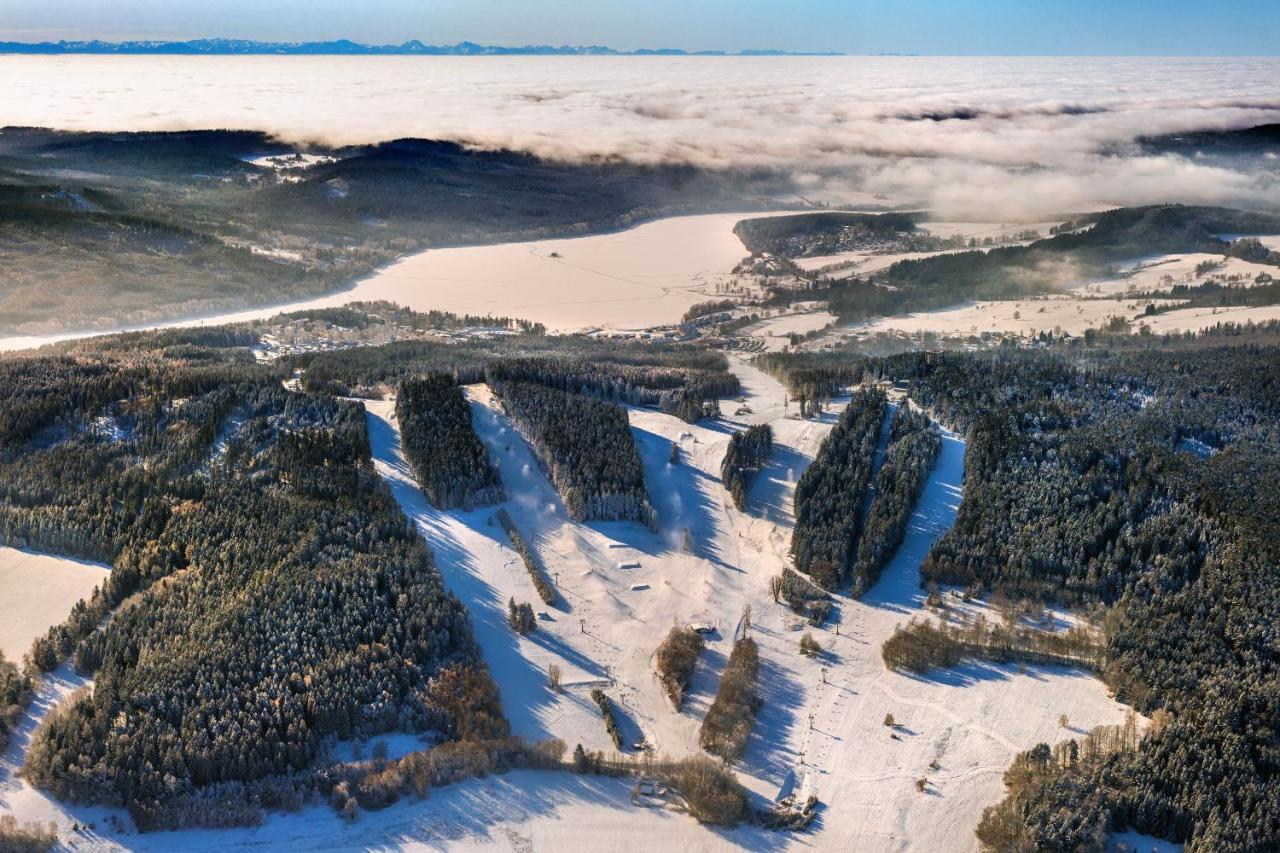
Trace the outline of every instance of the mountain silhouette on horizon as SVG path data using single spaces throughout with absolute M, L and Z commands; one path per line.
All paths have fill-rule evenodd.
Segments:
M 830 56 L 838 53 L 796 52 L 777 50 L 691 51 L 675 48 L 650 48 L 625 51 L 598 45 L 532 45 L 516 46 L 484 45 L 465 40 L 453 45 L 429 45 L 414 39 L 395 45 L 368 45 L 345 39 L 299 42 L 271 42 L 241 39 L 209 38 L 181 41 L 135 40 L 113 42 L 100 40 L 43 42 L 35 43 L 0 41 L 0 53 L 23 54 L 168 55 L 408 55 L 433 56 L 576 55 L 730 56 Z

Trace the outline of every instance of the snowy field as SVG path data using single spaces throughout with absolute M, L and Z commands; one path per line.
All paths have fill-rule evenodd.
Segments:
M 996 241 L 1009 241 L 1018 235 L 1028 231 L 1038 232 L 1041 237 L 1050 237 L 1049 229 L 1061 224 L 1063 220 L 1043 220 L 1021 223 L 930 221 L 918 222 L 919 227 L 933 235 L 942 238 L 961 237 L 965 239 L 973 238 L 982 241 L 989 238 Z
M 1102 326 L 1117 317 L 1133 322 L 1146 307 L 1148 301 L 1100 299 L 1081 299 L 1066 295 L 1016 300 L 968 302 L 951 308 L 889 316 L 848 328 L 854 333 L 872 335 L 883 332 L 900 332 L 909 334 L 932 333 L 943 336 L 962 336 L 1001 333 L 1027 335 L 1034 332 L 1060 330 L 1073 335 L 1080 335 L 1087 329 Z M 1143 318 L 1144 323 L 1152 318 Z
M 30 648 L 32 642 L 54 625 L 65 621 L 77 601 L 88 596 L 109 575 L 110 569 L 98 563 L 42 554 L 0 546 L 0 650 L 9 661 L 17 663 Z
M 771 318 L 744 328 L 738 334 L 762 339 L 764 343 L 763 351 L 778 351 L 790 345 L 790 334 L 802 334 L 823 329 L 837 320 L 836 316 L 825 311 L 815 311 L 804 313 L 791 313 Z
M 840 274 L 857 274 L 864 275 L 881 271 L 901 260 L 912 260 L 972 250 L 965 247 L 928 252 L 877 252 L 855 251 L 793 259 L 802 270 L 820 271 L 837 266 Z M 997 245 L 975 247 L 982 249 L 1024 244 L 1010 239 L 1014 235 L 1029 230 L 1037 231 L 1046 238 L 1050 228 L 1061 223 L 1057 221 L 1039 221 L 1017 224 L 982 222 L 937 222 L 918 222 L 920 228 L 940 238 L 956 237 L 1001 240 Z
M 1232 286 L 1252 286 L 1259 275 L 1277 276 L 1276 267 L 1205 253 L 1147 257 L 1122 265 L 1115 277 L 1085 282 L 1064 293 L 1015 300 L 975 301 L 937 310 L 894 315 L 847 327 L 853 334 L 870 336 L 882 333 L 922 334 L 929 333 L 947 337 L 992 334 L 1030 335 L 1042 331 L 1060 331 L 1079 336 L 1087 329 L 1104 327 L 1115 317 L 1129 322 L 1135 330 L 1142 323 L 1157 333 L 1199 331 L 1220 322 L 1257 323 L 1280 319 L 1280 306 L 1176 309 L 1152 316 L 1142 314 L 1150 302 L 1165 307 L 1172 301 L 1124 298 L 1129 294 L 1166 291 L 1176 284 L 1196 284 L 1210 279 Z M 905 255 L 872 256 L 868 263 L 884 267 Z M 1219 264 L 1212 271 L 1196 276 L 1196 266 L 1205 263 Z
M 1221 323 L 1228 322 L 1243 325 L 1251 323 L 1256 324 L 1280 320 L 1280 305 L 1269 305 L 1265 306 L 1208 308 L 1191 308 L 1175 310 L 1142 319 L 1154 333 L 1197 332 Z
M 967 251 L 969 249 L 948 249 L 936 251 L 906 252 L 887 252 L 851 251 L 822 256 L 816 256 L 793 259 L 801 269 L 818 272 L 828 272 L 838 277 L 853 275 L 865 275 L 886 269 L 899 261 L 914 260 Z
M 887 316 L 841 329 L 841 333 L 870 336 L 883 333 L 932 334 L 943 337 L 965 337 L 983 334 L 1013 334 L 1025 337 L 1041 332 L 1065 332 L 1077 337 L 1088 329 L 1102 328 L 1115 319 L 1125 320 L 1134 331 L 1144 324 L 1154 333 L 1199 332 L 1220 323 L 1246 324 L 1280 320 L 1280 305 L 1175 308 L 1156 315 L 1144 315 L 1148 304 L 1163 307 L 1179 304 L 1173 300 L 1139 300 L 1132 298 L 1105 298 L 1091 293 L 1124 293 L 1135 289 L 1127 279 L 1111 279 L 1106 282 L 1091 283 L 1075 292 L 1092 294 L 1088 297 L 1071 295 L 1040 296 L 1018 300 L 970 302 L 937 310 Z M 1252 270 L 1242 270 L 1242 266 L 1262 266 L 1237 261 L 1226 275 L 1243 275 L 1238 284 L 1253 284 Z M 1138 273 L 1156 291 L 1170 287 L 1157 282 L 1165 273 L 1156 273 L 1157 268 Z
M 244 158 L 245 162 L 264 168 L 280 171 L 295 169 L 303 169 L 320 164 L 335 162 L 336 157 L 291 151 L 287 152 L 260 155 Z
M 1074 291 L 1083 296 L 1122 296 L 1128 293 L 1166 291 L 1174 284 L 1197 284 L 1209 279 L 1229 284 L 1250 286 L 1261 273 L 1275 278 L 1280 272 L 1276 267 L 1207 253 L 1189 253 L 1177 255 L 1165 255 L 1139 260 L 1122 267 L 1120 275 L 1112 278 L 1090 282 Z M 1218 264 L 1211 272 L 1197 276 L 1194 271 L 1198 265 L 1206 263 Z
M 43 677 L 27 710 L 11 733 L 9 743 L 0 758 L 0 811 L 14 816 L 21 822 L 55 823 L 64 842 L 74 840 L 75 849 L 100 850 L 130 849 L 129 842 L 109 837 L 118 834 L 117 827 L 130 826 L 128 816 L 121 810 L 102 807 L 82 807 L 63 803 L 29 785 L 18 774 L 28 745 L 41 720 L 58 704 L 86 685 L 86 681 L 75 675 L 67 664 Z M 73 835 L 72 826 L 77 823 L 84 825 L 94 824 L 95 829 Z
M 1280 319 L 1280 306 L 1261 306 L 1173 310 L 1153 317 L 1142 316 L 1149 300 L 1125 299 L 1134 294 L 1168 291 L 1175 284 L 1195 284 L 1208 280 L 1232 286 L 1252 286 L 1259 275 L 1277 276 L 1276 267 L 1207 253 L 1188 253 L 1140 258 L 1119 266 L 1114 277 L 1079 282 L 1061 293 L 1018 300 L 973 301 L 937 310 L 892 315 L 842 329 L 859 337 L 892 334 L 956 337 L 987 334 L 1031 335 L 1038 332 L 1055 330 L 1078 336 L 1090 328 L 1101 328 L 1117 317 L 1137 326 L 1143 323 L 1158 333 L 1200 331 L 1219 322 L 1257 323 Z M 901 260 L 917 259 L 967 250 L 946 250 L 937 252 L 883 253 L 855 252 L 796 260 L 804 270 L 822 270 L 838 267 L 832 274 L 864 275 L 881 271 Z M 1028 228 L 1047 233 L 1052 221 L 1013 225 L 934 222 L 921 224 L 940 235 L 990 236 L 1000 238 Z M 1265 246 L 1280 246 L 1280 237 L 1258 237 Z M 1210 262 L 1216 267 L 1197 276 L 1196 267 Z

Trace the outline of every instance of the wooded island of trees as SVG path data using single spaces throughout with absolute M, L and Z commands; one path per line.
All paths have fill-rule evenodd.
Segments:
M 490 380 L 510 417 L 522 432 L 560 494 L 570 515 L 579 520 L 634 520 L 655 528 L 657 516 L 649 501 L 640 458 L 631 433 L 626 410 L 617 405 L 530 382 Z
M 911 515 L 938 454 L 941 441 L 939 431 L 926 414 L 912 410 L 907 404 L 898 406 L 892 419 L 888 441 L 881 466 L 875 477 L 873 497 L 860 533 L 852 572 L 854 596 L 860 595 L 875 584 L 881 572 L 902 543 Z
M 743 755 L 754 723 L 759 704 L 757 681 L 759 669 L 759 653 L 757 643 L 748 637 L 742 637 L 734 642 L 715 697 L 705 716 L 699 734 L 699 742 L 704 750 L 728 761 L 738 760 Z
M 448 374 L 432 373 L 420 379 L 410 379 L 401 383 L 396 400 L 396 414 L 400 429 L 403 451 L 421 488 L 438 508 L 473 507 L 499 502 L 506 498 L 499 471 L 489 463 L 487 451 L 473 430 L 470 407 L 460 389 Z
M 816 457 L 797 482 L 794 495 L 795 521 L 791 550 L 797 569 L 811 576 L 823 588 L 833 590 L 847 579 L 857 550 L 868 487 L 871 481 L 875 452 L 885 416 L 886 397 L 878 390 L 857 390 L 821 446 Z
M 737 509 L 744 510 L 747 500 L 747 492 L 752 478 L 767 461 L 772 450 L 772 430 L 768 424 L 751 426 L 744 432 L 735 433 L 730 439 L 721 467 L 721 478 Z

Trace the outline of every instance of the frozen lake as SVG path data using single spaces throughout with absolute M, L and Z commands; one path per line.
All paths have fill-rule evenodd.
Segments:
M 406 257 L 356 284 L 355 288 L 307 304 L 338 305 L 354 300 L 389 300 L 422 311 L 434 309 L 463 313 L 511 316 L 543 323 L 554 332 L 598 327 L 629 330 L 676 322 L 692 304 L 715 297 L 715 285 L 730 281 L 732 267 L 749 253 L 732 231 L 735 223 L 756 214 L 712 214 L 658 220 L 624 231 L 587 237 L 433 250 Z
M 283 311 L 337 306 L 358 300 L 390 300 L 414 309 L 509 316 L 541 322 L 554 332 L 598 328 L 630 330 L 677 322 L 690 305 L 716 297 L 714 285 L 732 280 L 731 269 L 749 253 L 732 231 L 736 222 L 768 213 L 725 213 L 659 219 L 624 231 L 585 237 L 431 250 L 406 257 L 357 282 L 353 287 L 322 297 L 288 304 L 158 324 L 144 328 L 215 325 L 267 318 Z M 0 338 L 0 352 L 104 333 L 100 331 Z

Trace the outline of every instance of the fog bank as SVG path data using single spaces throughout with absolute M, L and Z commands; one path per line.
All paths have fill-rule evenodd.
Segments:
M 1274 173 L 1227 168 L 1180 157 L 1138 155 L 1135 138 L 1208 129 L 1234 129 L 1280 120 L 1280 59 L 785 57 L 756 58 L 564 57 L 2 57 L 0 77 L 7 82 L 0 123 L 82 130 L 158 130 L 222 128 L 263 130 L 291 141 L 346 145 L 410 136 L 458 141 L 483 148 L 510 148 L 561 159 L 620 157 L 639 162 L 782 168 L 798 175 L 817 196 L 837 201 L 847 188 L 925 203 L 948 215 L 990 213 L 1008 216 L 1167 200 L 1262 204 L 1275 194 Z

